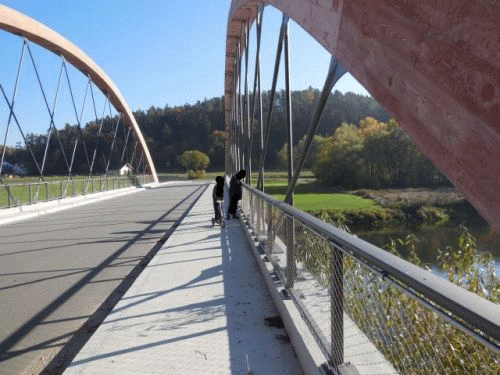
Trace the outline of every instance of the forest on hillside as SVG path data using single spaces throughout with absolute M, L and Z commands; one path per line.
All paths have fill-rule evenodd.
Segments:
M 185 150 L 196 149 L 209 155 L 211 162 L 210 169 L 221 170 L 224 165 L 224 127 L 224 97 L 217 97 L 182 106 L 171 107 L 167 105 L 163 108 L 153 106 L 145 111 L 139 109 L 134 114 L 151 151 L 157 169 L 161 172 L 183 169 L 177 160 Z M 85 150 L 92 151 L 98 146 L 97 155 L 108 155 L 113 139 L 113 134 L 118 119 L 107 117 L 103 121 L 101 131 L 99 135 L 100 121 L 87 123 L 81 128 L 74 124 L 68 124 L 63 128 L 57 130 L 57 135 L 51 133 L 44 174 L 66 175 L 68 170 L 61 157 L 63 153 L 70 159 L 76 142 L 79 142 L 76 149 L 72 169 L 75 174 L 84 174 L 89 168 Z M 356 123 L 369 115 L 381 121 L 387 120 L 390 116 L 370 97 L 350 93 L 344 94 L 337 91 L 330 95 L 321 123 L 318 134 L 329 135 L 342 123 Z M 320 93 L 317 89 L 310 88 L 306 90 L 292 92 L 292 100 L 295 142 L 302 138 L 311 120 L 315 105 Z M 283 134 L 284 114 L 279 104 L 284 96 L 284 91 L 276 93 L 266 164 L 274 165 L 277 160 L 277 152 L 284 144 Z M 26 144 L 19 143 L 6 149 L 6 158 L 11 164 L 22 163 L 36 176 L 36 169 Z M 47 134 L 26 134 L 26 140 L 38 161 L 43 157 L 47 141 Z M 115 148 L 122 151 L 126 133 L 119 126 Z M 263 92 L 263 100 L 264 116 L 269 106 L 269 92 Z M 103 166 L 98 163 L 96 172 L 102 173 Z
M 179 160 L 183 152 L 189 150 L 198 150 L 208 155 L 210 161 L 209 170 L 224 170 L 225 126 L 224 97 L 217 97 L 182 106 L 158 108 L 153 106 L 146 111 L 138 110 L 134 114 L 146 140 L 158 172 L 181 171 L 182 166 Z M 37 167 L 30 155 L 34 153 L 36 160 L 42 160 L 47 147 L 47 155 L 43 166 L 45 175 L 67 175 L 69 163 L 73 174 L 87 174 L 92 164 L 93 174 L 100 174 L 119 169 L 123 162 L 123 151 L 127 133 L 123 125 L 117 128 L 117 118 L 106 117 L 103 121 L 90 122 L 81 128 L 73 124 L 68 124 L 62 129 L 54 130 L 51 135 L 28 134 L 24 146 L 20 142 L 14 147 L 6 147 L 6 160 L 12 164 L 18 163 L 24 165 L 33 175 L 37 175 Z M 373 118 L 375 122 L 386 124 L 390 119 L 389 114 L 371 97 L 350 93 L 343 94 L 336 90 L 329 97 L 316 134 L 323 142 L 315 142 L 315 152 L 311 152 L 307 167 L 316 170 L 319 177 L 326 182 L 338 182 L 328 178 L 321 170 L 321 165 L 331 167 L 332 163 L 327 162 L 328 157 L 333 161 L 338 156 L 325 154 L 325 148 L 321 154 L 323 159 L 315 161 L 319 145 L 331 145 L 331 139 L 339 128 L 347 126 L 359 128 L 366 118 Z M 285 144 L 285 133 L 286 115 L 284 105 L 285 91 L 276 92 L 265 164 L 267 168 L 279 168 L 283 163 L 282 157 Z M 321 92 L 317 89 L 309 88 L 305 90 L 292 92 L 293 131 L 294 148 L 297 153 L 310 123 Z M 265 120 L 269 106 L 270 92 L 263 92 L 263 111 Z M 259 127 L 254 125 L 255 148 L 259 143 Z M 256 164 L 259 152 L 256 147 L 253 153 Z M 130 155 L 133 151 L 129 144 L 126 154 Z M 94 149 L 98 150 L 92 163 Z M 379 181 L 388 181 L 386 176 Z M 372 172 L 378 168 L 370 167 Z M 379 128 L 371 126 L 371 130 Z M 358 152 L 358 156 L 364 156 Z

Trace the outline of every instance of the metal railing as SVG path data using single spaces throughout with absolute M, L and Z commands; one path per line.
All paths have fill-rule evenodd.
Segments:
M 0 208 L 6 208 L 65 198 L 124 188 L 132 186 L 140 186 L 152 182 L 152 177 L 149 175 L 130 175 L 128 176 L 102 176 L 90 178 L 86 177 L 80 178 L 75 177 L 71 179 L 61 180 L 50 180 L 39 182 L 25 182 L 0 185 Z
M 350 363 L 362 374 L 496 374 L 500 373 L 500 307 L 431 273 L 316 218 L 292 207 L 248 186 L 244 186 L 242 208 L 245 219 L 257 241 L 304 318 L 317 342 L 333 368 Z

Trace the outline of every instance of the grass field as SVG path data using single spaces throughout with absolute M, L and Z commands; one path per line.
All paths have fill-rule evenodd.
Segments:
M 306 179 L 301 181 L 296 185 L 294 197 L 294 206 L 304 211 L 310 211 L 315 212 L 323 210 L 351 210 L 356 211 L 361 210 L 374 212 L 384 210 L 381 206 L 373 200 L 346 193 L 339 193 L 331 191 L 316 183 Z M 265 185 L 265 192 L 279 200 L 284 200 L 288 184 L 286 180 L 280 179 L 267 179 Z
M 51 176 L 49 177 L 44 177 L 44 181 L 39 181 L 38 178 L 15 178 L 4 180 L 5 184 L 0 186 L 0 207 L 3 208 L 34 203 L 85 194 L 128 187 L 137 185 L 140 181 L 149 182 L 149 177 L 137 176 L 121 176 L 95 177 L 91 179 L 87 177 L 75 177 L 69 181 L 67 177 L 59 176 Z
M 304 211 L 311 211 L 315 212 L 323 210 L 353 210 L 355 211 L 360 210 L 377 211 L 382 209 L 379 205 L 372 201 L 367 199 L 348 194 L 328 193 L 323 194 L 296 194 L 294 197 L 294 206 Z M 280 200 L 284 200 L 284 195 L 279 194 L 273 196 Z
M 89 179 L 84 177 L 76 177 L 70 183 L 65 176 L 53 176 L 44 178 L 46 182 L 38 183 L 38 178 L 17 178 L 6 180 L 9 186 L 8 191 L 5 186 L 0 191 L 0 207 L 9 207 L 9 192 L 10 194 L 10 205 L 27 204 L 31 202 L 41 201 L 111 189 L 121 188 L 133 185 L 133 181 L 126 177 L 100 178 Z M 382 209 L 380 205 L 373 200 L 364 198 L 350 194 L 332 192 L 315 183 L 313 174 L 306 170 L 301 176 L 295 190 L 294 205 L 301 210 L 316 212 L 322 210 L 360 210 L 377 211 Z M 265 172 L 265 192 L 279 200 L 284 200 L 287 187 L 287 172 Z M 165 173 L 159 175 L 160 182 L 172 180 L 187 180 L 186 173 Z M 224 171 L 207 173 L 203 180 L 214 181 L 216 176 L 224 176 Z M 257 173 L 253 173 L 252 186 L 256 186 Z
M 323 210 L 348 210 L 357 211 L 361 210 L 374 212 L 383 210 L 382 206 L 373 200 L 350 194 L 329 191 L 325 187 L 315 183 L 312 171 L 303 171 L 296 187 L 294 197 L 294 206 L 304 211 L 317 212 Z M 287 179 L 287 172 L 275 171 L 265 172 L 265 192 L 283 202 L 288 184 Z M 224 172 L 211 172 L 206 174 L 205 180 L 214 180 L 217 175 L 224 176 Z M 258 173 L 252 173 L 252 185 L 254 188 L 257 184 Z
M 279 171 L 268 171 L 264 173 L 265 183 L 266 187 L 269 183 L 280 182 L 287 182 L 287 172 Z M 214 180 L 216 176 L 226 176 L 224 171 L 215 172 L 211 172 L 207 172 L 204 180 Z M 314 174 L 310 171 L 302 171 L 301 174 L 301 180 L 308 179 L 314 179 Z M 252 178 L 252 185 L 255 186 L 258 176 L 258 172 L 253 171 L 251 176 Z M 182 175 L 185 176 L 185 174 Z

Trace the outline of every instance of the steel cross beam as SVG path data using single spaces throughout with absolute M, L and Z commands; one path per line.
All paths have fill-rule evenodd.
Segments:
M 254 82 L 252 100 L 249 122 L 250 120 L 250 126 L 249 133 L 250 137 L 249 142 L 249 153 L 250 157 L 249 164 L 248 182 L 250 186 L 252 183 L 251 179 L 252 171 L 251 157 L 253 141 L 253 120 L 255 112 L 256 100 L 256 94 L 259 98 L 259 124 L 262 125 L 262 97 L 260 89 L 260 51 L 262 23 L 263 11 L 263 7 L 260 7 L 257 17 L 256 21 L 257 27 L 256 34 L 257 42 L 255 58 L 255 63 Z M 262 135 L 262 128 L 261 133 Z
M 285 35 L 288 29 L 288 22 L 289 18 L 285 15 L 283 15 L 278 44 L 276 55 L 275 65 L 271 90 L 269 102 L 269 106 L 265 129 L 266 129 L 264 140 L 264 147 L 260 156 L 259 171 L 259 176 L 258 180 L 261 184 L 257 186 L 261 190 L 263 190 L 263 171 L 264 165 L 267 149 L 270 131 L 271 120 L 273 111 L 277 80 L 279 71 L 281 57 Z
M 123 114 L 124 119 L 137 136 L 143 150 L 151 174 L 155 182 L 158 182 L 158 178 L 152 157 L 139 127 L 131 110 L 119 90 L 111 80 L 99 66 L 88 56 L 76 46 L 56 32 L 39 22 L 21 13 L 0 4 L 0 28 L 13 34 L 20 35 L 29 40 L 58 55 L 63 57 L 76 68 L 91 78 L 92 82 L 107 96 L 109 96 L 109 100 L 118 111 Z
M 4 164 L 6 148 L 6 144 L 9 132 L 11 121 L 14 115 L 13 109 L 15 104 L 15 100 L 18 89 L 22 63 L 23 63 L 25 47 L 25 42 L 23 45 L 19 62 L 17 70 L 16 78 L 13 92 L 12 97 L 11 106 L 8 121 L 6 126 L 6 130 L 3 143 L 2 155 L 0 161 L 0 174 L 1 176 L 2 169 Z M 9 100 L 6 98 L 7 102 Z
M 306 159 L 308 153 L 315 133 L 320 121 L 322 113 L 326 104 L 328 97 L 337 81 L 347 72 L 338 62 L 336 58 L 332 55 L 329 70 L 319 101 L 314 114 L 312 122 L 306 134 L 304 149 L 298 164 L 293 174 L 285 195 L 285 202 L 290 204 L 292 200 L 294 188 Z
M 500 231 L 500 176 L 498 169 L 500 162 L 500 38 L 500 2 L 451 0 L 443 2 L 431 0 L 409 1 L 403 0 L 315 0 L 296 0 L 292 1 L 272 0 L 233 0 L 229 11 L 226 48 L 225 98 L 226 102 L 226 129 L 229 130 L 228 115 L 232 110 L 232 99 L 235 93 L 235 87 L 231 77 L 236 66 L 231 58 L 239 41 L 239 26 L 243 19 L 250 25 L 255 21 L 260 5 L 270 5 L 280 10 L 296 22 L 332 54 L 346 70 L 356 78 L 386 110 L 391 113 L 420 148 L 442 171 L 491 225 Z

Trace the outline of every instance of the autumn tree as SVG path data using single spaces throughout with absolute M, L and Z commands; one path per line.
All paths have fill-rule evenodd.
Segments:
M 209 157 L 204 153 L 200 151 L 196 150 L 188 150 L 183 153 L 179 158 L 179 162 L 186 170 L 187 174 L 189 178 L 200 178 L 205 176 L 205 171 L 210 163 Z
M 397 188 L 427 186 L 438 184 L 449 183 L 446 179 L 426 156 L 419 149 L 393 118 L 386 123 L 380 122 L 371 116 L 361 120 L 358 126 L 344 123 L 335 131 L 334 136 L 323 138 L 320 143 L 313 170 L 319 181 L 328 184 L 342 186 L 346 188 L 382 188 L 392 187 Z

